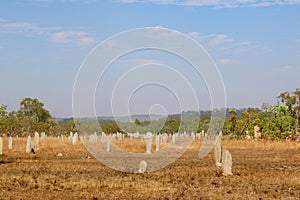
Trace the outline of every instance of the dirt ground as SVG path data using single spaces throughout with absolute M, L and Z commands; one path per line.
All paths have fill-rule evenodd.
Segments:
M 54 138 L 48 138 L 47 142 L 43 141 L 35 154 L 25 154 L 26 138 L 14 138 L 14 150 L 8 150 L 8 139 L 4 137 L 4 155 L 0 156 L 0 199 L 131 199 L 300 199 L 300 144 L 293 142 L 247 141 L 225 139 L 223 143 L 233 155 L 233 176 L 222 176 L 220 170 L 215 167 L 212 152 L 206 157 L 202 159 L 198 158 L 199 149 L 201 145 L 201 141 L 197 139 L 186 153 L 174 163 L 156 172 L 140 174 L 132 174 L 115 171 L 105 166 L 91 156 L 81 143 L 71 145 Z M 63 157 L 57 157 L 57 153 L 62 153 Z

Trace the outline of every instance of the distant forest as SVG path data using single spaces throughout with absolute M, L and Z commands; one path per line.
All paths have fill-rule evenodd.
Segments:
M 7 105 L 1 105 L 0 110 L 0 135 L 23 136 L 36 132 L 44 132 L 50 135 L 66 135 L 72 132 L 77 132 L 81 134 L 82 130 L 90 134 L 96 132 L 114 133 L 119 132 L 124 133 L 124 129 L 127 132 L 136 132 L 145 133 L 149 131 L 155 133 L 162 133 L 191 132 L 195 132 L 207 131 L 210 125 L 212 113 L 214 113 L 214 117 L 219 119 L 222 124 L 222 116 L 225 112 L 225 119 L 223 128 L 221 130 L 225 134 L 229 134 L 233 137 L 242 138 L 248 135 L 253 137 L 254 131 L 254 126 L 259 126 L 262 138 L 269 139 L 280 139 L 288 137 L 292 139 L 299 137 L 300 92 L 300 89 L 297 89 L 293 92 L 282 92 L 277 98 L 277 104 L 271 105 L 263 102 L 261 108 L 241 108 L 243 109 L 227 108 L 210 111 L 187 111 L 180 114 L 173 114 L 161 119 L 156 115 L 156 120 L 151 122 L 147 120 L 150 116 L 140 115 L 135 115 L 134 122 L 116 121 L 106 118 L 99 118 L 96 125 L 91 119 L 72 119 L 74 118 L 56 120 L 44 107 L 44 104 L 37 99 L 27 98 L 23 99 L 20 103 L 20 109 L 16 111 L 7 112 Z

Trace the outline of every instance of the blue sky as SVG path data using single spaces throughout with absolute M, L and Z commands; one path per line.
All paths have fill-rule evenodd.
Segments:
M 6 0 L 1 2 L 0 11 L 0 87 L 1 93 L 0 104 L 8 105 L 8 110 L 15 110 L 19 108 L 19 102 L 27 96 L 35 97 L 42 101 L 54 116 L 61 117 L 67 117 L 72 115 L 72 91 L 77 72 L 84 59 L 98 43 L 117 33 L 130 29 L 142 27 L 163 27 L 176 30 L 186 34 L 201 44 L 208 52 L 217 65 L 224 81 L 228 107 L 247 107 L 251 106 L 260 107 L 263 102 L 274 103 L 280 92 L 294 90 L 300 86 L 300 0 L 294 0 L 269 1 L 263 0 L 236 0 L 226 1 L 216 0 L 212 1 L 200 0 L 54 0 L 20 0 L 12 1 Z M 144 107 L 142 93 L 136 93 L 137 99 L 132 113 L 143 113 L 147 111 Z M 111 115 L 110 109 L 105 108 L 109 105 L 104 102 L 99 111 L 98 115 Z M 155 59 L 155 54 L 148 55 L 142 53 L 133 58 L 143 60 Z M 159 94 L 163 91 L 150 89 L 152 95 Z M 177 112 L 178 108 L 170 107 L 168 113 Z M 153 98 L 152 104 L 159 103 L 162 99 Z M 99 95 L 99 103 L 104 95 L 108 95 L 104 92 Z M 205 109 L 210 107 L 204 103 L 200 107 Z M 108 73 L 107 83 L 111 80 Z M 147 108 L 152 102 L 147 101 Z M 205 92 L 198 95 L 207 96 Z

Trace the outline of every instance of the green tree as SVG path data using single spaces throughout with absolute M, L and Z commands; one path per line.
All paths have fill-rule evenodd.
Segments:
M 178 132 L 180 126 L 180 122 L 182 121 L 179 120 L 166 120 L 166 121 L 163 128 L 161 129 L 161 133 L 174 133 Z
M 19 128 L 19 124 L 17 118 L 16 113 L 17 112 L 13 111 L 9 113 L 8 114 L 6 120 L 6 131 L 9 132 L 9 135 L 13 136 L 17 133 Z
M 235 109 L 231 109 L 229 112 L 231 116 L 230 115 L 231 128 L 231 132 L 234 136 L 236 132 L 236 128 L 237 122 L 236 122 L 237 120 L 237 113 Z
M 113 121 L 112 123 L 106 124 L 102 126 L 101 127 L 103 132 L 108 133 L 113 133 L 122 132 L 122 131 L 119 127 L 116 122 Z
M 243 112 L 241 117 L 238 121 L 237 123 L 238 129 L 239 134 L 244 135 L 245 135 L 246 131 L 251 132 L 251 130 L 253 130 L 254 125 L 255 127 L 254 123 L 256 120 L 258 116 L 259 111 L 255 109 L 249 108 L 248 107 L 247 111 Z
M 20 108 L 19 112 L 25 117 L 33 120 L 39 122 L 46 122 L 50 119 L 52 118 L 49 112 L 49 111 L 44 108 L 44 104 L 37 99 L 36 98 L 34 99 L 27 97 L 20 102 Z
M 35 97 L 34 99 L 27 97 L 20 102 L 20 108 L 17 114 L 18 118 L 21 122 L 22 126 L 27 128 L 27 132 L 29 133 L 32 131 L 48 131 L 53 124 L 51 121 L 52 120 L 52 116 L 50 115 L 49 111 L 44 108 L 44 104 L 37 99 Z
M 283 104 L 285 104 L 288 108 L 290 113 L 293 114 L 294 110 L 293 108 L 296 102 L 296 98 L 295 96 L 291 96 L 289 92 L 284 92 L 280 94 L 277 98 L 279 98 Z
M 295 126 L 296 135 L 299 135 L 300 134 L 299 131 L 299 122 L 300 106 L 300 90 L 298 87 L 295 92 L 292 93 L 294 94 L 296 99 L 295 114 L 296 115 Z
M 3 118 L 6 116 L 7 112 L 7 106 L 2 104 L 0 107 L 0 117 Z
M 77 128 L 76 127 L 75 122 L 71 117 L 70 119 L 66 119 L 62 120 L 58 123 L 59 122 L 49 122 L 52 123 L 57 123 L 57 125 L 53 124 L 53 127 L 48 131 L 54 135 L 58 134 L 69 135 L 70 132 L 74 132 L 72 133 L 78 132 Z
M 141 125 L 141 121 L 140 123 L 139 119 L 136 118 L 134 122 L 136 125 Z
M 5 110 L 7 110 L 7 106 L 2 104 L 0 107 L 0 132 L 3 133 L 5 132 L 6 120 L 7 115 L 7 111 Z
M 300 91 L 298 88 L 291 94 L 288 92 L 281 93 L 277 98 L 279 98 L 284 105 L 287 106 L 289 113 L 289 115 L 293 117 L 295 120 L 294 124 L 295 132 L 298 136 L 299 134 L 299 122 L 300 104 Z

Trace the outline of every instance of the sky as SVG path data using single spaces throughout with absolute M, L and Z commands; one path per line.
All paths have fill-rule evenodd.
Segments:
M 293 91 L 300 86 L 300 0 L 294 0 L 210 0 L 90 0 L 5 0 L 0 2 L 0 89 L 1 93 L 0 104 L 8 105 L 8 110 L 18 110 L 20 101 L 26 97 L 39 98 L 54 117 L 72 117 L 72 101 L 73 87 L 81 65 L 93 49 L 102 42 L 116 34 L 133 29 L 147 27 L 157 27 L 175 30 L 184 34 L 198 43 L 205 49 L 219 70 L 226 93 L 226 106 L 240 108 L 249 107 L 261 107 L 262 103 L 274 104 L 278 95 L 285 91 Z M 119 110 L 129 109 L 131 114 L 140 114 L 155 110 L 154 114 L 173 113 L 196 108 L 205 109 L 211 109 L 210 95 L 203 78 L 195 77 L 188 64 L 173 55 L 161 52 L 144 50 L 122 57 L 113 64 L 99 83 L 95 92 L 96 110 L 97 115 L 108 116 L 116 112 L 120 115 L 125 114 Z M 180 102 L 168 87 L 163 87 L 158 84 L 147 85 L 130 92 L 130 99 L 124 99 L 117 94 L 115 100 L 111 101 L 113 89 L 123 75 L 137 65 L 149 64 L 159 73 L 155 75 L 176 82 L 163 67 L 157 69 L 157 63 L 171 66 L 189 81 L 191 86 L 196 92 L 198 107 L 193 102 L 190 106 L 180 107 Z M 190 97 L 188 92 L 181 95 Z M 140 78 L 148 76 L 142 73 Z M 181 87 L 180 82 L 176 86 Z M 84 94 L 82 98 L 84 104 Z

